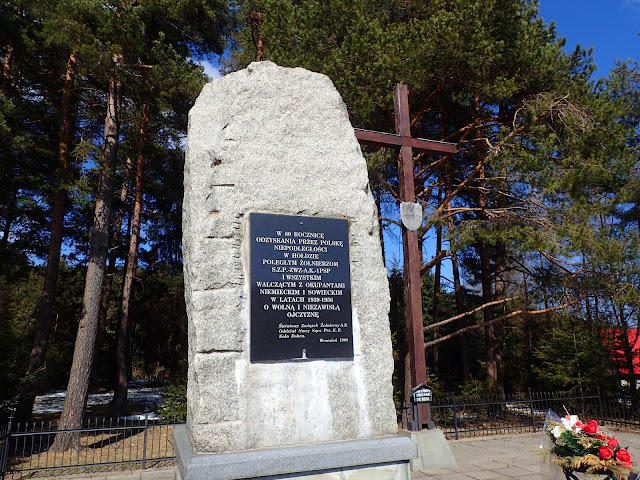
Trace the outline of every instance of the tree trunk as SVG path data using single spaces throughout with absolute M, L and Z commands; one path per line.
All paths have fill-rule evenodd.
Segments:
M 440 321 L 441 305 L 441 260 L 435 264 L 435 270 L 433 292 L 433 311 L 432 320 L 435 325 Z M 436 227 L 436 256 L 442 251 L 442 227 L 439 223 Z M 433 366 L 436 375 L 439 371 L 439 346 L 435 344 L 432 348 Z M 439 336 L 438 328 L 433 328 L 433 339 L 436 340 Z M 438 194 L 439 199 L 438 203 L 440 203 L 442 196 L 440 190 Z
M 585 304 L 585 308 L 586 318 L 587 322 L 591 329 L 595 331 L 592 313 L 591 310 L 590 289 L 589 291 L 588 285 L 585 290 L 584 300 Z M 587 272 L 588 268 L 585 251 L 581 253 L 582 259 L 583 271 Z
M 120 203 L 117 216 L 114 225 L 111 242 L 111 247 L 108 258 L 108 265 L 102 292 L 98 321 L 98 328 L 96 336 L 95 349 L 94 365 L 97 365 L 104 342 L 104 334 L 108 312 L 108 308 L 112 290 L 113 278 L 115 271 L 115 264 L 118 257 L 118 248 L 124 215 L 124 210 L 130 177 L 131 163 L 131 159 L 127 157 L 127 162 L 125 174 L 125 179 L 123 182 L 120 195 Z
M 121 83 L 111 80 L 110 85 L 104 131 L 103 161 L 98 184 L 90 256 L 86 276 L 83 300 L 83 309 L 78 329 L 70 375 L 62 413 L 58 425 L 59 430 L 79 428 L 82 423 L 93 360 L 102 288 L 105 274 L 113 196 L 113 172 L 115 171 L 118 148 Z M 80 433 L 61 433 L 56 436 L 52 449 L 56 451 L 64 451 L 70 448 L 80 450 Z
M 500 389 L 499 378 L 500 362 L 498 358 L 499 350 L 497 343 L 495 324 L 485 326 L 486 370 L 486 376 L 489 387 Z M 479 238 L 478 245 L 480 259 L 481 273 L 482 297 L 485 304 L 493 301 L 493 290 L 490 260 L 490 250 L 485 238 Z M 486 198 L 483 188 L 485 178 L 484 165 L 479 175 L 480 185 L 478 200 L 478 205 L 480 209 L 479 215 L 482 221 L 487 221 L 487 215 L 485 210 L 487 205 Z M 486 307 L 483 312 L 483 323 L 489 323 L 494 317 L 492 307 Z
M 45 277 L 36 323 L 35 337 L 26 373 L 28 377 L 33 375 L 45 365 L 45 357 L 53 311 L 60 260 L 61 245 L 62 243 L 67 190 L 65 184 L 69 163 L 70 128 L 72 115 L 71 104 L 73 89 L 77 68 L 77 57 L 75 49 L 69 56 L 63 88 L 61 107 L 61 120 L 59 130 L 58 153 L 58 167 L 55 174 L 54 183 L 55 192 L 53 198 L 51 218 L 51 233 Z M 36 377 L 27 380 L 24 392 L 19 398 L 16 410 L 16 418 L 23 422 L 29 421 L 36 394 L 41 384 Z
M 485 342 L 486 378 L 490 388 L 501 390 L 499 377 L 500 365 L 498 340 L 496 336 L 496 328 L 495 324 L 485 326 Z M 478 243 L 478 251 L 480 258 L 482 296 L 484 304 L 493 301 L 493 291 L 490 249 L 485 237 L 480 237 Z M 487 201 L 485 190 L 486 175 L 484 161 L 485 156 L 484 145 L 479 140 L 476 144 L 476 157 L 480 167 L 478 175 L 479 184 L 478 197 L 479 218 L 486 232 L 488 228 Z M 491 322 L 494 317 L 493 307 L 488 307 L 483 310 L 483 323 Z M 474 100 L 476 115 L 476 119 L 481 117 L 481 109 L 478 95 L 476 95 Z M 476 134 L 477 138 L 482 137 L 482 132 L 477 129 Z
M 15 218 L 15 210 L 17 193 L 17 189 L 15 186 L 9 189 L 11 189 L 10 195 L 6 210 L 5 221 L 5 225 L 4 225 L 2 242 L 0 244 L 0 251 L 5 252 L 8 247 L 8 241 L 11 231 L 11 226 Z M 0 264 L 6 263 L 3 260 Z
M 454 225 L 453 218 L 449 215 L 448 226 L 449 240 L 451 259 L 455 298 L 456 302 L 456 314 L 459 315 L 466 311 L 464 299 L 464 293 L 461 285 L 459 264 L 454 245 Z M 471 378 L 468 351 L 468 342 L 466 334 L 460 334 L 458 341 L 458 345 L 461 375 L 464 381 L 469 381 Z M 460 319 L 460 327 L 464 327 L 465 319 Z M 446 209 L 450 210 L 450 203 Z
M 145 157 L 143 151 L 137 157 L 135 197 L 128 256 L 124 278 L 119 322 L 117 331 L 116 346 L 116 384 L 114 390 L 114 396 L 112 404 L 112 416 L 118 417 L 127 397 L 128 378 L 130 359 L 130 336 L 131 330 L 130 311 L 132 287 L 137 268 L 138 246 L 140 233 L 143 192 Z M 149 108 L 148 104 L 144 104 L 142 108 L 142 115 L 140 129 L 141 143 L 143 148 L 147 144 L 148 138 Z
M 404 395 L 403 397 L 404 401 L 403 406 L 410 407 L 411 403 L 412 387 L 412 382 L 411 361 L 410 354 L 411 353 L 407 352 L 404 359 Z
M 11 70 L 12 60 L 14 49 L 14 45 L 11 43 L 9 43 L 6 48 L 6 52 L 5 59 L 3 67 L 3 76 L 5 80 L 5 85 L 8 86 L 11 78 Z
M 620 305 L 616 307 L 615 303 L 612 300 L 611 304 L 613 313 L 620 330 L 620 339 L 622 348 L 624 355 L 624 363 L 627 370 L 627 381 L 629 382 L 632 407 L 635 410 L 639 409 L 638 400 L 637 378 L 633 361 L 634 357 L 633 347 L 629 339 L 629 325 L 625 317 L 624 306 Z
M 495 339 L 494 351 L 493 353 L 496 372 L 496 386 L 501 393 L 504 389 L 503 361 L 504 355 L 504 345 L 507 319 L 505 321 L 496 323 L 492 326 Z M 495 263 L 495 291 L 494 300 L 506 298 L 506 245 L 502 242 L 498 242 L 496 246 Z M 507 304 L 505 303 L 497 307 L 503 309 L 498 315 L 503 315 L 507 313 Z M 495 310 L 492 314 L 496 315 Z
M 506 298 L 507 254 L 506 245 L 503 241 L 498 241 L 495 246 L 494 287 L 494 300 L 498 300 Z M 493 332 L 495 341 L 493 354 L 496 372 L 496 384 L 499 391 L 503 393 L 504 387 L 503 362 L 504 352 L 504 345 L 507 319 L 503 322 L 498 322 L 493 325 Z M 504 209 L 508 208 L 507 199 L 508 186 L 506 180 L 500 181 L 500 188 L 502 192 L 498 195 L 497 205 L 499 209 Z M 507 304 L 504 303 L 499 306 L 502 310 L 498 315 L 506 315 Z M 506 172 L 503 172 L 503 178 L 506 178 Z M 494 316 L 497 314 L 494 309 Z
M 264 19 L 264 12 L 257 10 L 253 10 L 249 15 L 247 19 L 251 27 L 252 39 L 254 44 L 255 50 L 255 61 L 263 61 L 264 43 L 261 29 Z
M 454 286 L 454 292 L 456 300 L 456 314 L 459 315 L 465 312 L 464 292 L 461 286 L 459 264 L 456 253 L 453 250 L 451 253 L 452 271 Z M 460 375 L 465 382 L 471 380 L 471 376 L 468 349 L 468 336 L 464 333 L 459 336 L 458 343 Z M 459 324 L 462 329 L 465 325 L 465 320 L 461 319 Z
M 549 286 L 547 280 L 548 276 L 545 272 L 544 257 L 541 252 L 539 255 L 540 267 L 540 271 L 543 276 L 542 284 L 541 285 L 542 287 L 544 306 L 545 309 L 549 308 L 550 304 L 549 303 L 549 299 L 548 290 Z M 547 327 L 551 329 L 551 313 L 545 315 L 545 319 Z
M 486 369 L 486 374 L 488 385 L 492 388 L 499 388 L 498 361 L 496 356 L 497 352 L 495 324 L 485 326 Z M 480 256 L 482 293 L 483 303 L 488 303 L 493 300 L 489 249 L 484 239 L 482 239 L 479 246 Z M 486 307 L 483 312 L 483 322 L 486 323 L 491 321 L 494 317 L 492 307 Z

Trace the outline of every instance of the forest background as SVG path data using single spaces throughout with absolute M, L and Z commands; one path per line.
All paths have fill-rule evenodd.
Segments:
M 188 110 L 207 79 L 196 60 L 225 54 L 224 72 L 232 72 L 256 60 L 271 60 L 283 66 L 299 66 L 329 75 L 344 98 L 354 127 L 394 132 L 392 88 L 398 81 L 409 85 L 412 135 L 457 143 L 458 153 L 448 158 L 423 154 L 415 156 L 415 194 L 426 215 L 419 233 L 423 254 L 423 306 L 429 380 L 437 390 L 471 393 L 618 388 L 622 379 L 636 386 L 633 364 L 640 302 L 640 165 L 637 146 L 640 117 L 640 70 L 636 62 L 617 63 L 608 75 L 594 81 L 591 52 L 578 46 L 567 52 L 553 25 L 540 18 L 536 2 L 527 0 L 438 0 L 429 2 L 365 0 L 264 0 L 228 2 L 223 0 L 13 0 L 0 6 L 0 363 L 0 398 L 22 418 L 28 418 L 36 392 L 68 387 L 61 425 L 71 426 L 82 416 L 88 389 L 114 389 L 113 416 L 125 407 L 128 379 L 158 377 L 183 384 L 186 373 L 187 326 L 182 283 L 181 232 L 182 171 Z M 398 216 L 397 153 L 392 150 L 364 148 L 385 238 L 395 234 Z M 392 299 L 390 320 L 396 365 L 394 384 L 397 402 L 402 400 L 407 372 L 401 260 L 387 254 Z

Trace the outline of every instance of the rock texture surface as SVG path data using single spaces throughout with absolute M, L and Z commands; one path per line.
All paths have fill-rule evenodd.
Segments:
M 196 452 L 220 452 L 331 441 L 360 439 L 397 433 L 391 381 L 393 366 L 388 319 L 389 297 L 386 272 L 381 256 L 376 208 L 369 187 L 366 166 L 340 95 L 327 77 L 301 69 L 281 68 L 270 62 L 260 62 L 206 85 L 190 113 L 185 172 L 183 247 L 187 309 L 189 322 L 188 431 Z M 258 363 L 249 362 L 249 301 L 247 213 L 258 212 L 344 218 L 349 219 L 354 347 L 354 359 Z

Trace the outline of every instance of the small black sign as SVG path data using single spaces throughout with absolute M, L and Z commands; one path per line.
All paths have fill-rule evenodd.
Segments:
M 251 310 L 250 355 L 252 362 L 297 359 L 309 359 L 353 357 L 353 348 L 348 221 L 344 219 L 251 213 L 249 217 L 250 249 Z
M 432 389 L 425 387 L 423 387 L 413 392 L 413 401 L 416 403 L 428 403 L 432 401 Z

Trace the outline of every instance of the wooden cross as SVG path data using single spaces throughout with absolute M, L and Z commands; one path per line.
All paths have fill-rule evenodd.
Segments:
M 400 82 L 394 89 L 394 102 L 396 134 L 392 134 L 356 129 L 355 134 L 361 144 L 383 147 L 400 148 L 400 153 L 398 158 L 400 196 L 401 202 L 416 202 L 415 192 L 413 151 L 434 154 L 455 154 L 457 149 L 455 144 L 416 138 L 411 137 L 408 95 L 408 87 Z M 424 340 L 424 330 L 422 313 L 421 280 L 422 255 L 419 248 L 417 231 L 410 231 L 403 224 L 402 229 L 404 267 L 405 317 L 408 327 L 408 342 L 412 381 L 412 388 L 426 382 L 426 362 Z M 420 415 L 426 421 L 426 415 Z

